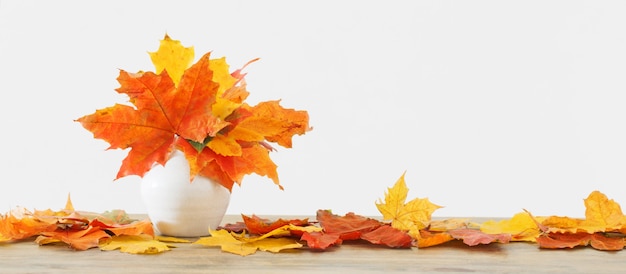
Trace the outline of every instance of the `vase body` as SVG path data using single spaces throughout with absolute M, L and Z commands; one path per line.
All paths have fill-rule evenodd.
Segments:
M 165 165 L 156 165 L 148 172 L 144 176 L 141 183 L 141 189 L 142 197 L 150 219 L 154 225 L 157 233 L 164 235 L 180 237 L 197 237 L 209 235 L 209 228 L 215 229 L 220 225 L 229 203 L 230 197 L 230 191 L 218 183 L 208 178 L 201 176 L 197 176 L 190 182 L 189 165 L 183 153 L 176 150 Z

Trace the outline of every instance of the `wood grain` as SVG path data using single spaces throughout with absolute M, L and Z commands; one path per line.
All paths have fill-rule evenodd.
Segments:
M 591 248 L 578 248 L 566 250 L 541 250 L 535 244 L 525 243 L 495 244 L 473 247 L 468 247 L 459 242 L 448 243 L 442 246 L 420 249 L 392 249 L 361 243 L 348 243 L 324 252 L 305 250 L 297 250 L 277 254 L 261 252 L 245 257 L 222 252 L 218 249 L 189 244 L 174 244 L 178 247 L 171 251 L 155 255 L 134 255 L 122 253 L 118 251 L 102 251 L 95 249 L 84 251 L 75 251 L 63 246 L 39 246 L 30 240 L 16 243 L 8 243 L 0 244 L 0 273 L 258 273 L 390 273 L 407 272 L 416 273 L 624 273 L 626 266 L 626 251 L 616 252 L 608 252 L 598 251 Z M 227 216 L 226 222 L 233 222 L 239 220 L 240 216 Z

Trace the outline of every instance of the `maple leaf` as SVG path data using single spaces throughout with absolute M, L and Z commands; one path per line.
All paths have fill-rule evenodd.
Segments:
M 303 245 L 292 239 L 286 238 L 268 238 L 271 236 L 283 234 L 284 228 L 279 228 L 280 231 L 274 231 L 259 237 L 248 238 L 243 234 L 237 234 L 229 232 L 225 230 L 209 230 L 211 237 L 202 237 L 193 243 L 211 247 L 217 246 L 221 247 L 221 250 L 227 252 L 244 256 L 254 254 L 257 250 L 273 252 L 279 252 L 286 249 L 293 249 L 302 247 Z
M 516 214 L 510 219 L 506 219 L 498 221 L 494 221 L 492 220 L 484 222 L 480 226 L 480 230 L 485 233 L 490 234 L 499 234 L 504 233 L 512 235 L 511 241 L 522 241 L 535 242 L 537 237 L 539 236 L 541 232 L 537 226 L 537 224 L 531 215 L 526 212 L 521 212 Z M 537 222 L 543 220 L 543 218 L 537 218 Z
M 35 242 L 42 245 L 59 242 L 60 241 L 66 243 L 72 248 L 78 250 L 84 250 L 96 247 L 98 246 L 101 239 L 111 237 L 105 231 L 99 228 L 91 226 L 86 227 L 88 228 L 74 229 L 68 229 L 64 230 L 60 229 L 53 231 L 42 232 L 36 239 Z
M 176 140 L 176 136 L 202 143 L 207 136 L 211 136 L 228 124 L 208 114 L 218 84 L 209 80 L 211 72 L 208 66 L 209 55 L 206 55 L 184 74 L 179 87 L 175 88 L 171 78 L 165 73 L 157 75 L 151 72 L 131 74 L 122 70 L 118 79 L 121 85 L 117 92 L 128 94 L 136 108 L 124 105 L 117 104 L 113 107 L 98 110 L 93 114 L 82 117 L 77 120 L 97 138 L 105 140 L 111 144 L 110 148 L 131 148 L 120 169 L 117 178 L 129 175 L 137 175 L 142 176 L 156 163 L 164 164 Z
M 340 216 L 333 214 L 328 210 L 317 210 L 317 219 L 324 232 L 313 232 L 303 233 L 301 240 L 306 241 L 309 248 L 323 250 L 335 245 L 340 245 L 343 241 L 360 239 L 365 240 L 373 244 L 382 245 L 399 248 L 406 248 L 411 246 L 413 239 L 405 232 L 394 228 L 377 220 L 359 215 L 349 212 L 344 216 Z
M 579 228 L 580 228 L 590 233 L 597 232 L 601 232 L 613 230 L 617 230 L 626 225 L 626 218 L 623 213 L 619 204 L 612 199 L 608 199 L 608 197 L 599 191 L 593 191 L 584 201 L 586 209 L 585 214 L 585 220 L 580 223 Z
M 160 41 L 159 49 L 155 52 L 148 52 L 154 65 L 156 73 L 159 74 L 164 70 L 170 75 L 175 85 L 178 85 L 185 70 L 192 64 L 194 56 L 194 51 L 193 47 L 184 47 L 180 41 L 172 39 L 166 34 L 163 40 Z
M 384 220 L 391 220 L 392 227 L 400 230 L 407 231 L 414 237 L 419 237 L 419 230 L 425 228 L 431 220 L 432 213 L 436 210 L 442 207 L 432 203 L 426 198 L 421 199 L 417 198 L 405 203 L 407 197 L 408 191 L 404 178 L 404 173 L 397 181 L 393 187 L 388 189 L 383 202 L 379 200 L 376 204 L 377 208 L 382 214 Z
M 242 218 L 245 225 L 245 229 L 251 234 L 265 234 L 270 232 L 278 228 L 283 227 L 286 225 L 303 226 L 307 226 L 310 224 L 308 218 L 302 219 L 292 219 L 290 220 L 280 219 L 272 221 L 266 219 L 262 219 L 255 215 L 250 217 L 242 214 Z M 293 229 L 292 232 L 296 232 Z
M 110 235 L 120 236 L 123 235 L 133 236 L 142 235 L 148 236 L 149 238 L 153 238 L 154 234 L 153 225 L 149 219 L 141 220 L 126 224 L 106 224 L 97 219 L 95 219 L 90 222 L 90 226 L 98 227 L 106 231 Z
M 230 223 L 220 226 L 218 226 L 216 230 L 225 230 L 231 232 L 240 233 L 246 230 L 246 225 L 243 221 L 239 221 L 241 222 Z M 267 219 L 263 219 L 261 220 L 265 220 Z
M 164 243 L 158 240 L 151 239 L 136 235 L 125 235 L 121 236 L 117 236 L 106 239 L 100 242 L 99 247 L 101 250 L 106 251 L 120 249 L 121 252 L 133 254 L 155 254 L 164 252 L 170 250 L 170 247 L 175 247 L 175 246 Z
M 488 244 L 493 242 L 508 243 L 511 239 L 511 235 L 506 233 L 496 234 L 488 234 L 475 229 L 460 228 L 448 231 L 446 232 L 456 239 L 461 239 L 466 245 L 470 246 L 474 246 L 480 244 Z
M 326 234 L 336 234 L 343 240 L 353 240 L 360 239 L 362 234 L 376 229 L 383 225 L 380 221 L 355 214 L 351 212 L 348 213 L 343 216 L 340 216 L 333 214 L 328 210 L 317 210 L 317 219 Z
M 301 240 L 307 242 L 307 246 L 312 249 L 323 250 L 327 249 L 328 247 L 336 245 L 340 245 L 343 241 L 338 233 L 333 233 L 310 232 L 306 232 L 301 236 Z
M 413 242 L 413 238 L 405 232 L 394 228 L 389 225 L 383 225 L 372 231 L 361 234 L 361 239 L 365 240 L 373 244 L 384 245 L 395 248 L 410 248 Z
M 453 219 L 437 220 L 433 220 L 429 223 L 428 230 L 428 231 L 435 232 L 442 232 L 451 230 L 456 229 L 464 228 L 468 228 L 468 219 L 454 218 Z

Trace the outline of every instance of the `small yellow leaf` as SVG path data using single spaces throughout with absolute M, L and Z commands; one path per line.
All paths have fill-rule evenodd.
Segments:
M 184 47 L 179 40 L 173 40 L 167 35 L 165 35 L 164 39 L 160 41 L 160 48 L 155 52 L 148 52 L 158 74 L 165 70 L 176 86 L 177 86 L 180 81 L 185 70 L 191 66 L 194 56 L 194 51 L 193 47 Z
M 385 196 L 384 203 L 380 200 L 376 204 L 378 209 L 382 214 L 384 220 L 391 220 L 392 227 L 403 231 L 407 231 L 414 237 L 419 237 L 419 230 L 424 228 L 429 224 L 433 212 L 442 207 L 432 203 L 426 198 L 421 199 L 417 198 L 405 203 L 407 197 L 408 191 L 403 175 L 397 181 L 393 187 L 389 188 Z
M 123 235 L 121 236 L 116 236 L 103 240 L 99 245 L 100 249 L 106 251 L 120 249 L 121 252 L 135 254 L 155 254 L 170 250 L 170 247 L 174 247 L 174 246 L 166 244 L 160 241 L 152 239 L 148 239 L 140 236 Z

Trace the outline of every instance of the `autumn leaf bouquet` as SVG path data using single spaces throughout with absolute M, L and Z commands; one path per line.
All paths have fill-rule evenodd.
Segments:
M 164 165 L 175 150 L 181 151 L 189 163 L 191 180 L 198 175 L 212 179 L 230 191 L 235 183 L 240 184 L 244 176 L 253 173 L 270 178 L 282 189 L 278 177 L 276 164 L 269 158 L 269 153 L 275 149 L 269 143 L 274 143 L 287 148 L 292 148 L 292 136 L 305 134 L 310 128 L 308 124 L 309 117 L 306 111 L 282 108 L 279 101 L 266 101 L 250 107 L 245 101 L 249 94 L 242 69 L 255 60 L 250 61 L 240 69 L 230 72 L 225 58 L 211 59 L 210 51 L 193 64 L 194 47 L 185 47 L 179 42 L 166 35 L 157 51 L 149 53 L 156 72 L 142 71 L 133 74 L 121 69 L 117 79 L 121 86 L 115 91 L 128 95 L 130 104 L 119 104 L 98 110 L 94 113 L 77 119 L 83 127 L 93 133 L 95 138 L 104 140 L 110 144 L 109 149 L 130 149 L 119 170 L 116 179 L 130 175 L 142 176 L 157 164 Z

